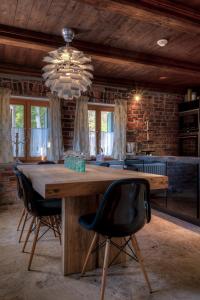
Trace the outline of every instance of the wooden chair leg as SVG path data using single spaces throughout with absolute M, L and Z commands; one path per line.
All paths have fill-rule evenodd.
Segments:
M 56 217 L 55 215 L 54 220 L 55 226 L 57 230 L 60 243 L 61 245 L 61 235 L 59 227 L 57 218 Z
M 32 231 L 33 226 L 35 222 L 36 217 L 33 217 L 31 223 L 29 227 L 28 233 L 27 233 L 26 237 L 22 250 L 22 252 L 25 252 L 25 248 L 29 239 L 30 235 Z
M 30 270 L 32 262 L 33 257 L 35 250 L 38 237 L 38 236 L 40 229 L 41 224 L 41 220 L 38 220 L 37 226 L 36 229 L 35 235 L 32 246 L 31 253 L 28 266 L 28 270 Z
M 147 284 L 149 289 L 150 294 L 151 293 L 153 292 L 151 286 L 147 273 L 145 269 L 145 267 L 143 261 L 143 260 L 139 246 L 136 238 L 134 234 L 132 237 L 131 235 L 131 239 L 132 245 L 134 249 L 140 265 L 142 271 Z
M 55 237 L 57 236 L 56 233 L 54 226 L 55 225 L 54 220 L 52 216 L 49 217 L 49 222 L 52 229 Z
M 28 212 L 26 212 L 25 215 L 23 224 L 20 235 L 19 240 L 19 244 L 21 241 L 24 230 L 25 226 L 28 216 Z
M 91 253 L 95 245 L 98 235 L 96 232 L 95 234 L 90 245 L 88 252 L 86 256 L 86 257 L 83 267 L 81 274 L 81 276 L 83 276 L 85 272 L 86 267 Z
M 105 288 L 106 282 L 106 278 L 108 266 L 109 260 L 110 244 L 110 239 L 108 239 L 106 240 L 105 253 L 103 267 L 102 277 L 101 288 L 100 296 L 100 300 L 103 300 L 104 298 Z
M 26 211 L 25 208 L 23 208 L 21 214 L 19 222 L 17 227 L 17 231 L 19 231 L 20 226 Z

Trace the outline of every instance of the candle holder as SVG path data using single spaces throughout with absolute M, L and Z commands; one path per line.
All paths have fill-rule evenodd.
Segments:
M 19 157 L 20 157 L 19 154 L 20 154 L 19 147 L 21 145 L 25 145 L 30 139 L 30 130 L 32 129 L 29 129 L 27 133 L 26 128 L 12 128 L 14 129 L 18 129 L 16 130 L 23 129 L 23 134 L 19 135 L 21 134 L 19 132 L 11 133 L 11 136 L 12 148 L 15 144 L 15 160 L 16 162 L 20 162 Z
M 152 155 L 153 151 L 154 153 L 155 151 L 151 149 L 151 144 L 152 146 L 153 142 L 154 141 L 150 140 L 150 132 L 153 131 L 149 129 L 149 120 L 147 119 L 145 123 L 146 127 L 145 131 L 146 133 L 146 141 L 143 141 L 144 146 L 145 144 L 145 149 L 141 149 L 143 150 L 141 152 L 146 154 L 147 155 Z

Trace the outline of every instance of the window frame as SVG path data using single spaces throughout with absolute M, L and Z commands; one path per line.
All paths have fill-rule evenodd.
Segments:
M 10 105 L 23 105 L 24 107 L 24 132 L 25 142 L 26 140 L 24 147 L 24 156 L 18 158 L 23 162 L 37 162 L 41 160 L 42 158 L 41 156 L 37 157 L 34 157 L 30 156 L 30 139 L 29 132 L 28 132 L 31 127 L 31 106 L 36 106 L 49 107 L 49 102 L 44 100 L 22 99 L 13 98 L 11 99 L 10 100 Z M 46 159 L 46 157 L 43 158 Z
M 95 122 L 96 128 L 96 149 L 97 154 L 100 153 L 100 149 L 101 135 L 101 112 L 104 111 L 109 112 L 113 112 L 114 114 L 114 106 L 99 105 L 89 104 L 88 105 L 88 111 L 90 110 L 94 110 L 96 113 L 96 118 Z M 107 160 L 112 159 L 112 156 L 105 156 L 106 161 Z M 91 156 L 91 159 L 96 159 L 96 156 Z

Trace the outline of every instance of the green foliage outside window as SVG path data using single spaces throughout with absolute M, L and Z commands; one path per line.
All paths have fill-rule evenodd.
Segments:
M 22 105 L 11 105 L 12 117 L 12 127 L 19 128 L 24 128 L 24 106 Z
M 31 106 L 31 128 L 47 128 L 47 107 Z

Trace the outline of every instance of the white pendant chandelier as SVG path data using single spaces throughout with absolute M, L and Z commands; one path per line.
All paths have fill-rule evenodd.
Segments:
M 92 83 L 91 79 L 93 78 L 92 71 L 93 71 L 93 67 L 91 63 L 91 57 L 87 56 L 81 51 L 68 45 L 73 40 L 74 36 L 74 31 L 69 28 L 64 28 L 62 31 L 63 37 L 66 42 L 66 46 L 50 52 L 49 51 L 48 55 L 42 60 L 49 64 L 43 67 L 43 77 L 45 81 L 45 85 L 49 88 L 52 93 L 56 95 L 60 98 L 68 99 L 79 98 L 82 92 L 86 92 Z

